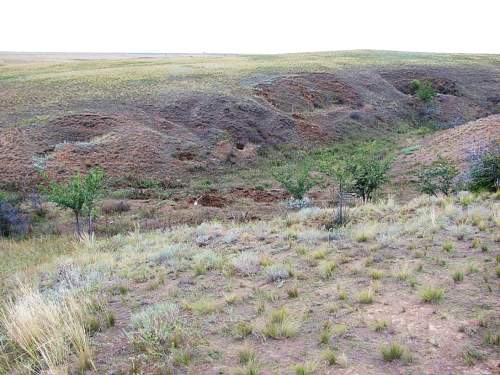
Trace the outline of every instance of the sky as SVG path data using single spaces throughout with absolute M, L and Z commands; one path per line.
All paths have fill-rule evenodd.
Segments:
M 43 52 L 228 53 L 246 53 L 257 54 L 369 49 L 431 52 L 500 53 L 500 0 L 476 0 L 472 1 L 454 0 L 346 0 L 342 1 L 312 0 L 301 1 L 287 0 L 136 0 L 0 0 L 0 51 Z

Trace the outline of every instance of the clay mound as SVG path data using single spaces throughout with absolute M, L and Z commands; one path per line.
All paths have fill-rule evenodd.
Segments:
M 171 122 L 182 126 L 206 142 L 216 144 L 218 140 L 225 139 L 229 135 L 232 142 L 241 149 L 248 143 L 260 145 L 275 145 L 286 142 L 292 142 L 297 139 L 295 135 L 295 122 L 291 118 L 284 116 L 261 104 L 249 98 L 239 98 L 222 95 L 193 95 L 178 100 L 161 108 L 160 116 Z
M 96 114 L 83 114 L 62 117 L 50 122 L 44 126 L 33 126 L 6 130 L 0 137 L 0 174 L 4 183 L 31 183 L 38 178 L 37 167 L 46 170 L 50 176 L 61 179 L 74 174 L 78 170 L 83 171 L 98 165 L 104 169 L 109 176 L 118 178 L 128 175 L 147 178 L 156 178 L 163 177 L 167 174 L 174 174 L 177 170 L 185 168 L 184 161 L 172 159 L 171 155 L 182 140 L 182 137 L 172 139 L 162 133 L 120 116 L 103 116 Z
M 361 100 L 359 96 L 352 87 L 340 80 L 335 75 L 328 73 L 308 73 L 303 74 L 281 77 L 272 80 L 271 82 L 258 84 L 255 89 L 257 95 L 263 98 L 275 107 L 285 112 L 291 113 L 300 112 L 309 112 L 319 109 L 326 109 L 334 105 L 344 105 L 355 108 L 361 106 Z
M 439 131 L 424 138 L 420 144 L 416 146 L 416 150 L 407 154 L 401 153 L 394 164 L 392 170 L 393 176 L 403 176 L 409 172 L 413 172 L 409 179 L 414 179 L 415 175 L 420 169 L 436 160 L 439 155 L 448 159 L 458 165 L 463 172 L 469 170 L 469 158 L 474 151 L 500 141 L 500 115 L 493 115 L 453 128 Z

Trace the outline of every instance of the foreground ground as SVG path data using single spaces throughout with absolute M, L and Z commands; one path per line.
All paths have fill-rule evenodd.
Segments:
M 82 243 L 66 237 L 50 237 L 20 241 L 1 241 L 0 262 L 2 299 L 0 373 L 19 374 L 44 370 L 57 374 L 80 371 L 98 374 L 295 374 L 494 374 L 499 372 L 500 314 L 500 194 L 475 195 L 462 193 L 455 197 L 419 197 L 401 205 L 391 200 L 350 208 L 351 223 L 345 228 L 327 230 L 333 210 L 312 208 L 286 213 L 274 219 L 237 224 L 212 222 L 147 233 L 134 232 Z

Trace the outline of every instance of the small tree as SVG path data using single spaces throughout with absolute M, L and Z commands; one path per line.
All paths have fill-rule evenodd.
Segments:
M 438 156 L 438 159 L 432 163 L 429 167 L 422 170 L 419 175 L 419 190 L 424 193 L 431 195 L 437 195 L 438 193 L 442 193 L 448 196 L 454 189 L 454 180 L 457 176 L 459 172 L 457 167 L 445 158 Z
M 372 199 L 374 192 L 388 180 L 387 173 L 392 163 L 392 158 L 388 155 L 384 144 L 377 142 L 368 142 L 357 147 L 354 151 L 350 159 L 345 161 L 345 172 L 349 175 L 352 180 L 352 188 L 354 192 L 366 202 Z
M 291 194 L 294 199 L 302 200 L 307 192 L 319 182 L 310 176 L 310 168 L 306 165 L 286 165 L 279 167 L 274 167 L 272 171 L 273 177 Z
M 500 188 L 500 145 L 487 151 L 476 161 L 472 165 L 470 172 L 470 186 L 471 190 L 494 190 Z
M 420 100 L 425 103 L 427 103 L 431 101 L 437 94 L 433 87 L 431 83 L 427 81 L 422 82 L 419 80 L 413 80 L 410 84 L 410 88 L 412 92 L 416 94 L 419 99 Z
M 347 167 L 347 161 L 342 159 L 337 155 L 327 152 L 319 154 L 318 167 L 319 171 L 330 177 L 337 184 L 338 188 L 337 199 L 338 197 L 338 209 L 333 220 L 335 224 L 343 225 L 346 220 L 344 206 L 344 196 L 346 191 L 347 193 L 352 186 L 352 176 Z
M 48 200 L 56 204 L 61 207 L 71 209 L 75 216 L 75 228 L 78 236 L 82 236 L 82 225 L 81 220 L 85 214 L 87 216 L 88 230 L 89 235 L 92 234 L 92 217 L 96 199 L 103 189 L 104 173 L 100 168 L 94 168 L 89 171 L 87 175 L 82 176 L 79 172 L 66 183 L 59 183 L 53 180 L 48 181 L 47 187 L 42 188 Z

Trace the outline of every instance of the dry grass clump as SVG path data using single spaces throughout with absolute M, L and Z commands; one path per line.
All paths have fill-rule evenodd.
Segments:
M 257 253 L 253 252 L 243 252 L 233 259 L 232 263 L 236 271 L 241 274 L 246 275 L 250 275 L 258 273 L 261 265 L 261 261 L 260 257 Z
M 293 317 L 283 308 L 273 310 L 270 314 L 263 330 L 263 334 L 268 337 L 276 339 L 280 339 L 293 337 L 297 335 L 299 327 L 299 322 Z
M 79 369 L 84 370 L 93 366 L 92 357 L 88 334 L 85 328 L 86 322 L 90 315 L 87 308 L 88 301 L 82 296 L 77 296 L 73 294 L 61 295 L 57 298 L 44 295 L 23 285 L 17 299 L 7 302 L 0 317 L 1 329 L 13 349 L 12 355 L 16 358 L 10 365 L 30 368 L 35 371 L 48 371 L 52 373 L 56 373 L 66 367 L 69 360 L 73 353 L 76 354 Z

